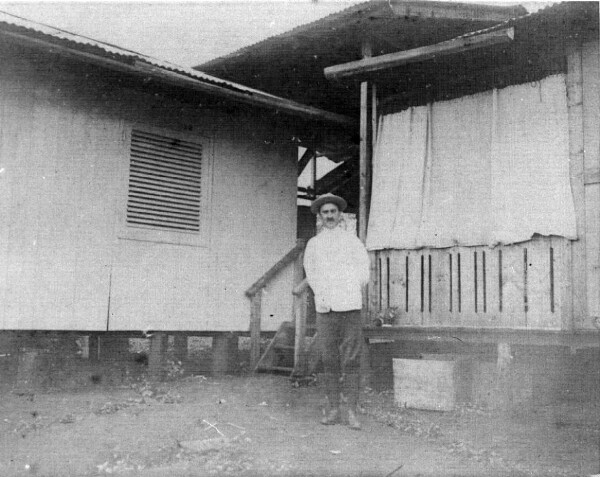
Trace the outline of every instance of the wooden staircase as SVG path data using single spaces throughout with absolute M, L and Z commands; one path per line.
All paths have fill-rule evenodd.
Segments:
M 292 377 L 300 377 L 312 375 L 320 360 L 315 346 L 316 317 L 313 294 L 304 276 L 303 263 L 303 256 L 306 240 L 299 239 L 294 247 L 265 273 L 245 292 L 251 302 L 250 325 L 251 349 L 251 365 L 254 371 L 290 373 Z M 261 306 L 263 289 L 274 277 L 291 264 L 294 266 L 294 279 L 292 321 L 283 322 L 264 352 L 261 355 Z
M 304 339 L 300 339 L 298 345 L 302 348 L 296 353 L 296 324 L 291 321 L 285 321 L 280 326 L 274 337 L 270 342 L 253 370 L 257 372 L 270 372 L 285 373 L 295 378 L 300 378 L 313 375 L 319 363 L 319 358 L 316 348 L 315 332 L 316 330 L 314 325 L 307 325 Z

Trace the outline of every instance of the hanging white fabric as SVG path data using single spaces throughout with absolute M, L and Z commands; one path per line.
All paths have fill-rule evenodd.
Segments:
M 465 246 L 507 244 L 529 240 L 534 234 L 563 236 L 572 239 L 576 238 L 575 216 L 569 176 L 568 117 L 564 75 L 556 75 L 539 82 L 515 86 L 407 110 L 380 118 L 377 143 L 374 153 L 373 188 L 367 243 L 369 249 L 412 249 L 425 247 L 442 248 L 457 245 Z

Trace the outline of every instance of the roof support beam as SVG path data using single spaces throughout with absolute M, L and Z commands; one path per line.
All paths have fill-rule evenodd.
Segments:
M 298 175 L 302 174 L 302 173 L 308 164 L 311 160 L 311 159 L 315 158 L 316 154 L 314 151 L 309 148 L 308 147 L 298 162 Z
M 459 53 L 509 42 L 514 39 L 514 28 L 511 27 L 487 33 L 457 38 L 436 44 L 374 57 L 328 67 L 324 69 L 325 78 L 339 80 L 353 77 L 359 75 L 365 75 L 408 64 Z

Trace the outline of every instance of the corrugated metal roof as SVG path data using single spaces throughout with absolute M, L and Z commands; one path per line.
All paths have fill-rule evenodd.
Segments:
M 290 102 L 284 98 L 233 82 L 221 79 L 194 69 L 178 65 L 110 44 L 36 22 L 6 12 L 0 11 L 0 32 L 41 40 L 49 44 L 67 48 L 110 60 L 118 61 L 134 68 L 141 63 L 166 71 L 173 72 L 203 83 L 216 86 L 255 98 L 264 106 L 266 100 L 273 100 L 274 106 L 292 113 L 297 112 L 298 108 L 281 106 L 280 100 Z M 317 108 L 312 109 L 316 112 L 321 111 Z M 298 102 L 297 106 L 305 107 Z
M 561 68 L 561 49 L 570 37 L 597 38 L 598 22 L 598 2 L 564 2 L 527 14 L 525 8 L 448 2 L 389 0 L 371 0 L 248 47 L 230 55 L 210 61 L 196 68 L 205 72 L 337 113 L 359 117 L 359 81 L 328 81 L 323 72 L 326 67 L 361 60 L 361 46 L 364 40 L 370 42 L 373 57 L 439 43 L 514 26 L 517 35 L 510 45 L 415 64 L 396 70 L 394 76 L 383 73 L 376 78 L 378 91 L 395 89 L 400 94 L 419 95 L 423 100 L 444 99 L 449 89 L 447 80 L 468 82 L 477 87 L 504 87 L 512 81 L 532 81 L 544 74 L 551 74 Z M 465 94 L 466 83 L 455 89 L 456 94 Z
M 253 44 L 249 45 L 227 55 L 216 58 L 196 67 L 200 68 L 220 63 L 229 59 L 238 57 L 277 45 L 289 38 L 295 38 L 307 35 L 314 36 L 346 28 L 354 23 L 362 23 L 375 18 L 391 18 L 401 16 L 406 16 L 435 19 L 441 8 L 445 16 L 439 16 L 439 20 L 448 19 L 458 19 L 497 23 L 525 14 L 526 10 L 521 5 L 488 5 L 469 3 L 423 0 L 368 0 L 326 16 L 318 20 L 298 26 L 284 33 L 272 36 Z

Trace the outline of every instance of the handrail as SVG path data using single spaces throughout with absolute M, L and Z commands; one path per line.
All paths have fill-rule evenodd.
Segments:
M 244 292 L 248 298 L 252 298 L 260 290 L 265 287 L 270 280 L 280 271 L 297 258 L 300 253 L 304 250 L 306 243 L 306 239 L 298 239 L 296 245 L 283 257 L 266 272 L 253 284 Z
M 295 296 L 300 296 L 305 290 L 309 288 L 308 280 L 305 277 L 298 285 L 293 288 L 292 294 Z

